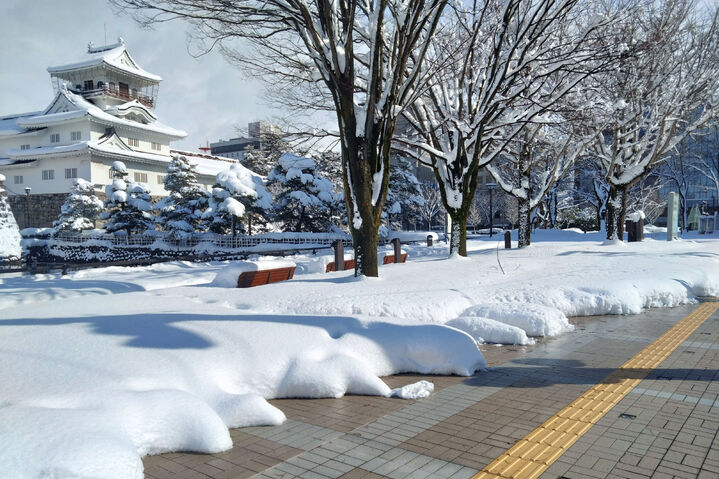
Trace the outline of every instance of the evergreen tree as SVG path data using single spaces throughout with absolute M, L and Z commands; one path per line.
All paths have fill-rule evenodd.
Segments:
M 420 184 L 414 172 L 414 165 L 407 159 L 401 156 L 395 156 L 392 160 L 390 171 L 389 189 L 384 211 L 388 222 L 394 229 L 401 229 L 406 225 L 421 219 L 420 209 L 425 203 Z
M 251 235 L 253 229 L 262 228 L 266 225 L 269 214 L 272 210 L 272 197 L 266 189 L 260 176 L 239 164 L 234 164 L 227 170 L 218 173 L 212 193 L 209 199 L 209 207 L 205 212 L 203 216 L 206 220 L 211 231 L 219 234 L 236 233 L 239 220 L 244 220 L 240 229 Z
M 21 246 L 20 248 L 21 237 L 17 223 L 13 214 L 10 208 L 9 202 L 4 187 L 4 183 L 5 179 L 4 175 L 0 174 L 0 260 L 6 261 L 19 259 L 21 255 Z
M 95 228 L 95 221 L 100 215 L 103 209 L 103 202 L 94 195 L 94 185 L 83 179 L 79 178 L 75 180 L 70 192 L 65 202 L 61 208 L 61 212 L 57 220 L 53 224 L 56 232 L 65 231 L 79 231 L 91 229 Z
M 196 165 L 190 162 L 185 156 L 173 155 L 172 159 L 167 168 L 168 173 L 164 178 L 164 188 L 170 194 L 158 202 L 155 207 L 158 212 L 156 221 L 169 236 L 176 237 L 185 237 L 190 235 L 194 232 L 204 230 L 204 224 L 202 220 L 203 210 L 207 207 L 209 194 L 200 185 L 197 181 L 196 172 Z
M 300 157 L 290 153 L 285 153 L 279 159 L 275 167 L 268 176 L 268 187 L 277 192 L 275 199 L 275 217 L 283 223 L 285 231 L 299 232 L 303 231 L 320 232 L 327 231 L 331 225 L 330 218 L 331 209 L 337 205 L 339 198 L 333 191 L 333 184 L 328 179 L 318 175 L 315 162 L 309 158 Z
M 289 150 L 289 145 L 280 135 L 273 133 L 263 133 L 261 141 L 262 149 L 255 149 L 253 146 L 248 148 L 241 163 L 247 168 L 254 172 L 266 177 L 282 154 Z
M 109 232 L 126 231 L 128 235 L 135 233 L 143 233 L 148 230 L 154 229 L 154 217 L 148 212 L 152 210 L 152 201 L 146 184 L 124 181 L 128 174 L 124 163 L 116 160 L 111 167 L 113 174 L 113 183 L 106 187 L 106 195 L 105 206 L 107 210 L 100 218 L 107 220 L 104 226 L 105 230 Z
M 327 178 L 333 185 L 333 191 L 337 198 L 332 207 L 331 212 L 331 223 L 337 227 L 348 231 L 346 208 L 346 203 L 344 200 L 344 191 L 341 153 L 334 151 L 327 151 L 314 156 L 317 166 L 317 170 L 320 176 Z

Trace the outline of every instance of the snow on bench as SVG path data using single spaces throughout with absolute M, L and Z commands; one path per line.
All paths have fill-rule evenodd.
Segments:
M 259 260 L 255 261 L 241 261 L 230 264 L 218 273 L 212 283 L 213 286 L 247 288 L 288 280 L 293 278 L 296 266 L 294 262 L 283 260 Z

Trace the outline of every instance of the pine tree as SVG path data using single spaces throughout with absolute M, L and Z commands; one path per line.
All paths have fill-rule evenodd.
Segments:
M 241 163 L 247 168 L 254 172 L 263 176 L 267 176 L 281 155 L 289 149 L 288 143 L 279 135 L 272 133 L 263 133 L 261 141 L 262 146 L 260 150 L 253 147 L 248 148 Z
M 126 231 L 128 235 L 135 233 L 143 233 L 148 230 L 154 229 L 154 223 L 153 216 L 148 212 L 152 210 L 152 201 L 146 184 L 124 181 L 128 174 L 124 163 L 116 160 L 111 167 L 113 174 L 113 183 L 106 187 L 106 194 L 105 207 L 107 211 L 100 217 L 107 220 L 103 228 L 109 232 Z
M 21 255 L 21 237 L 17 223 L 13 214 L 10 208 L 9 202 L 4 187 L 5 177 L 0 173 L 0 260 L 5 261 L 10 261 L 19 259 Z
M 326 151 L 313 157 L 317 166 L 317 170 L 319 175 L 328 179 L 333 185 L 333 191 L 338 199 L 334 203 L 331 210 L 331 223 L 338 228 L 348 231 L 346 208 L 346 203 L 344 200 L 344 191 L 341 153 L 334 151 Z
M 276 218 L 284 224 L 284 230 L 296 232 L 304 231 L 319 232 L 329 231 L 331 209 L 336 206 L 339 201 L 338 195 L 333 192 L 333 184 L 326 178 L 319 176 L 316 167 L 314 160 L 297 156 L 290 153 L 284 153 L 279 159 L 276 166 L 268 175 L 268 188 L 277 191 L 275 199 L 275 210 Z
M 252 234 L 253 228 L 263 227 L 267 222 L 267 218 L 272 210 L 272 197 L 266 189 L 260 176 L 239 164 L 234 164 L 227 170 L 218 173 L 212 193 L 209 199 L 209 207 L 205 212 L 203 216 L 208 223 L 209 229 L 215 233 L 224 234 L 231 232 L 236 235 L 238 220 L 244 220 L 243 228 L 247 234 Z
M 190 235 L 194 232 L 204 230 L 204 224 L 202 220 L 203 210 L 207 207 L 209 195 L 200 185 L 197 181 L 196 172 L 196 165 L 190 162 L 185 156 L 173 155 L 172 159 L 167 168 L 168 173 L 164 178 L 164 187 L 170 194 L 158 202 L 155 207 L 158 212 L 156 221 L 170 237 L 185 237 Z
M 79 178 L 75 180 L 70 192 L 65 202 L 61 208 L 61 212 L 57 220 L 53 224 L 56 232 L 65 231 L 79 231 L 91 229 L 95 228 L 95 221 L 100 215 L 103 209 L 103 202 L 94 195 L 94 185 L 83 179 Z
M 414 172 L 414 167 L 409 160 L 401 156 L 395 156 L 392 160 L 390 171 L 389 189 L 384 211 L 388 222 L 393 228 L 402 229 L 403 226 L 421 219 L 420 209 L 425 202 L 419 182 Z

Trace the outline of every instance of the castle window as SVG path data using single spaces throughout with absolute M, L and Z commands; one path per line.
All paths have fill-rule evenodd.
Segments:
M 108 90 L 109 88 L 109 90 L 114 92 L 116 87 L 114 82 L 109 82 Z
M 21 175 L 15 175 L 14 178 L 14 184 L 22 184 L 23 182 L 23 176 Z
M 128 137 L 128 145 L 132 147 L 139 147 L 139 139 L 136 138 L 132 138 Z
M 154 150 L 159 151 L 161 150 L 161 146 L 159 143 L 153 142 L 151 144 L 151 149 Z
M 28 144 L 25 144 L 21 145 L 20 149 L 23 150 L 28 150 L 30 149 L 30 145 Z
M 66 168 L 65 171 L 65 178 L 68 179 L 77 178 L 77 168 Z
M 71 140 L 73 141 L 77 141 L 81 140 L 81 132 L 79 131 L 73 131 L 75 132 L 71 132 Z
M 42 180 L 54 180 L 54 170 L 43 170 L 42 173 Z
M 55 133 L 50 135 L 50 142 L 53 143 L 59 143 L 60 141 L 60 137 L 59 133 Z
M 157 184 L 163 184 L 164 182 L 164 175 L 157 175 Z
M 93 90 L 93 81 L 91 80 L 85 80 L 84 83 L 84 90 L 89 91 L 89 90 Z
M 99 89 L 103 89 L 104 85 L 105 84 L 101 81 L 98 81 L 97 84 L 97 88 Z
M 134 181 L 137 182 L 141 182 L 146 183 L 148 179 L 147 173 L 135 172 L 134 173 Z

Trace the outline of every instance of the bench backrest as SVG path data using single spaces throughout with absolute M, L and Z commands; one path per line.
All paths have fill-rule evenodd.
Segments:
M 293 278 L 295 270 L 295 267 L 286 267 L 264 270 L 243 272 L 239 276 L 237 286 L 239 288 L 246 288 L 288 280 Z
M 393 255 L 385 255 L 383 259 L 383 265 L 395 263 L 395 256 Z M 407 253 L 402 253 L 400 257 L 400 263 L 406 263 Z
M 354 259 L 344 260 L 344 269 L 347 270 L 354 269 L 355 267 L 355 263 Z M 336 271 L 335 264 L 335 262 L 330 262 L 329 264 L 328 262 L 326 269 L 326 273 L 332 272 Z

